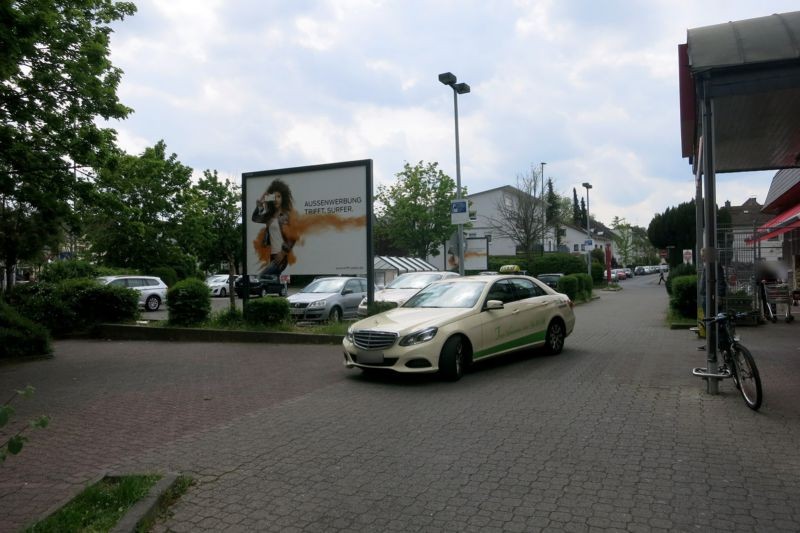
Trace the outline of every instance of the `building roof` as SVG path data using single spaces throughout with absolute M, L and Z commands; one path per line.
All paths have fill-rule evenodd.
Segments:
M 395 270 L 399 273 L 430 271 L 438 271 L 439 269 L 426 261 L 418 258 L 408 257 L 375 256 L 374 261 L 374 266 L 375 270 Z
M 774 176 L 765 202 L 764 211 L 771 213 L 778 213 L 800 203 L 800 169 L 795 168 L 781 170 Z
M 751 197 L 740 206 L 732 206 L 729 201 L 725 203 L 725 208 L 731 216 L 731 226 L 752 229 L 762 224 L 771 218 L 771 216 L 762 212 L 763 206 L 759 204 L 755 197 Z

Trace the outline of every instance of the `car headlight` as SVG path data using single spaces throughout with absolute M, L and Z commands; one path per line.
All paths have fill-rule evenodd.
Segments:
M 352 326 L 348 328 L 346 335 L 347 340 L 352 343 L 353 341 L 354 343 L 354 330 Z
M 360 306 L 366 306 L 367 304 L 367 297 L 364 297 L 360 303 Z
M 326 306 L 326 300 L 316 300 L 318 301 L 311 302 L 308 306 L 309 309 L 320 308 L 325 308 Z
M 423 330 L 404 336 L 399 343 L 402 346 L 409 346 L 426 342 L 434 338 L 438 330 L 438 327 L 430 327 Z

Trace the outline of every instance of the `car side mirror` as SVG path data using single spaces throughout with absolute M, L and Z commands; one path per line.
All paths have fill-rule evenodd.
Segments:
M 492 310 L 503 309 L 504 305 L 502 301 L 498 300 L 489 300 L 486 302 L 485 309 L 488 310 Z
M 353 292 L 353 290 L 349 289 L 345 289 L 342 291 L 342 295 L 346 295 L 354 293 Z

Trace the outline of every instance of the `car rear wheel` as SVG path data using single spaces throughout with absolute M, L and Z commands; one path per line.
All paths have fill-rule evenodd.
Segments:
M 334 307 L 331 311 L 329 317 L 329 321 L 334 323 L 338 323 L 342 321 L 342 312 L 341 308 L 337 307 Z
M 545 346 L 548 353 L 555 355 L 560 354 L 563 348 L 566 335 L 564 325 L 559 319 L 551 321 L 548 327 L 545 340 Z
M 146 298 L 145 305 L 145 309 L 148 311 L 156 311 L 160 308 L 161 301 L 159 297 L 154 295 L 152 295 Z
M 456 381 L 461 378 L 467 365 L 464 339 L 460 336 L 454 336 L 447 340 L 442 349 L 439 361 L 439 369 L 443 378 L 449 381 Z

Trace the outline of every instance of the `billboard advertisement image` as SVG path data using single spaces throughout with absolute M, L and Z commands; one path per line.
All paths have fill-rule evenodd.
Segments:
M 372 207 L 372 160 L 365 160 L 323 165 L 244 173 L 242 179 L 243 208 L 245 229 L 245 257 L 247 274 L 263 275 L 367 274 L 368 268 Z

